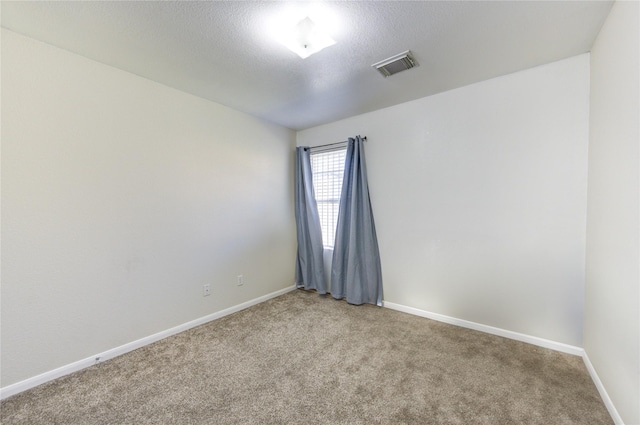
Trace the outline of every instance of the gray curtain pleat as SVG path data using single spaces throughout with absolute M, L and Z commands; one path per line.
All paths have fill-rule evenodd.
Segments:
M 359 304 L 368 303 L 382 306 L 382 278 L 380 257 L 373 215 L 369 195 L 364 152 L 364 143 L 358 135 L 355 139 L 349 138 L 346 157 L 343 183 L 337 225 L 331 272 L 331 292 L 333 297 L 339 299 L 345 298 L 349 304 Z
M 295 197 L 295 213 L 297 229 L 297 237 L 298 245 L 296 267 L 296 287 L 307 289 L 314 289 L 321 294 L 326 294 L 326 285 L 324 279 L 323 252 L 323 245 L 321 228 L 317 206 L 314 194 L 309 148 L 299 147 L 296 150 Z

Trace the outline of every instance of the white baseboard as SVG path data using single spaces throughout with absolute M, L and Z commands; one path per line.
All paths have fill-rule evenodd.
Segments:
M 586 352 L 585 352 L 583 356 L 583 360 L 588 371 L 607 409 L 613 420 L 616 425 L 624 425 L 624 423 L 608 394 L 596 371 L 591 362 Z
M 516 332 L 481 324 L 452 317 L 426 311 L 386 301 L 382 303 L 384 307 L 414 315 L 454 325 L 479 331 L 523 342 L 582 357 L 584 352 L 583 348 L 549 340 Z
M 163 339 L 176 334 L 206 323 L 239 311 L 289 292 L 295 289 L 295 285 L 271 293 L 223 310 L 146 337 L 103 352 L 19 382 L 0 388 L 0 400 L 19 393 L 42 384 L 113 358 Z
M 616 425 L 625 425 L 589 359 L 587 353 L 582 348 L 519 333 L 489 326 L 426 311 L 389 302 L 383 302 L 384 307 L 414 315 L 431 319 L 442 322 L 508 338 L 554 350 L 582 357 L 585 365 L 608 411 Z
M 296 289 L 295 285 L 288 287 L 206 316 L 146 337 L 89 357 L 5 387 L 0 388 L 0 400 L 61 377 L 94 365 L 195 327 L 231 314 L 276 297 Z M 586 367 L 602 398 L 604 403 L 616 425 L 625 425 L 598 376 L 586 353 L 582 348 L 481 324 L 389 302 L 384 302 L 383 307 L 434 320 L 507 338 L 582 357 Z

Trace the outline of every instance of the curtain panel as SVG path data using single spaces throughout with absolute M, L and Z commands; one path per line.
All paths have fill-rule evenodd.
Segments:
M 363 140 L 358 135 L 355 139 L 349 138 L 345 162 L 344 175 L 332 262 L 331 279 L 331 292 L 333 297 L 339 299 L 346 298 L 347 302 L 354 304 L 370 303 L 382 306 L 382 277 L 380 257 L 372 209 L 369 194 Z
M 323 253 L 323 245 L 321 228 L 317 205 L 314 192 L 309 147 L 297 147 L 296 152 L 295 193 L 295 212 L 297 231 L 297 239 L 298 245 L 296 267 L 296 287 L 307 289 L 314 289 L 321 294 L 326 294 L 326 286 L 324 278 Z

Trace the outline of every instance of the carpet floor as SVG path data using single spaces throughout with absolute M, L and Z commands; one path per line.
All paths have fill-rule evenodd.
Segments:
M 0 404 L 1 424 L 406 424 L 609 424 L 613 423 L 580 357 L 567 354 L 370 305 L 355 306 L 310 292 L 296 290 L 268 301 L 5 399 Z

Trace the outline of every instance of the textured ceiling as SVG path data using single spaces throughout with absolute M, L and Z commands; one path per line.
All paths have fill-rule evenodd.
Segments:
M 209 2 L 169 1 L 1 2 L 1 14 L 3 27 L 110 65 L 293 129 L 303 129 L 426 96 L 520 70 L 588 52 L 611 7 L 612 1 L 559 1 L 479 1 L 465 2 L 443 1 L 356 1 L 325 2 L 215 1 Z M 276 18 L 292 13 L 303 14 L 306 8 L 327 18 L 336 44 L 304 60 L 273 40 L 268 31 Z M 412 50 L 420 66 L 385 79 L 370 65 L 405 50 Z

